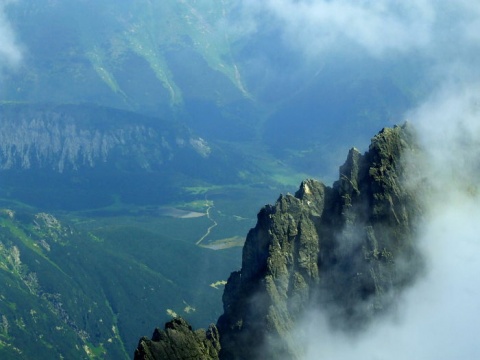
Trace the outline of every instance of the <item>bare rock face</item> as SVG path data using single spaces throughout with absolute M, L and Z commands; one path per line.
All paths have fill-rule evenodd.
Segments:
M 165 324 L 165 330 L 155 329 L 151 340 L 146 338 L 142 338 L 135 353 L 134 360 L 181 359 L 196 359 L 200 360 L 217 359 L 220 347 L 218 331 L 214 325 L 211 325 L 207 331 L 202 329 L 193 331 L 191 326 L 184 320 L 180 318 L 176 318 Z
M 191 157 L 206 161 L 212 154 L 212 147 L 203 139 L 192 134 L 189 129 L 181 125 L 129 112 L 90 105 L 66 105 L 60 106 L 36 105 L 0 105 L 0 170 L 18 169 L 45 168 L 60 173 L 70 170 L 78 170 L 104 166 L 108 162 L 114 162 L 118 168 L 132 167 L 137 170 L 154 171 L 181 159 L 184 152 Z M 128 157 L 128 164 L 118 159 Z
M 422 268 L 422 260 L 416 251 L 414 241 L 417 223 L 422 211 L 412 186 L 407 186 L 406 175 L 416 171 L 411 162 L 404 160 L 418 153 L 413 133 L 408 125 L 391 129 L 385 129 L 373 138 L 368 151 L 362 155 L 357 149 L 351 149 L 345 163 L 340 168 L 339 180 L 330 187 L 314 180 L 303 181 L 295 195 L 281 195 L 274 205 L 267 205 L 259 212 L 256 227 L 250 230 L 243 249 L 242 269 L 231 274 L 223 293 L 224 313 L 217 321 L 221 346 L 219 359 L 297 359 L 302 357 L 302 349 L 295 339 L 295 333 L 306 309 L 320 309 L 329 314 L 332 325 L 347 331 L 359 331 L 373 319 L 395 305 L 396 295 L 416 277 Z M 170 356 L 164 357 L 144 357 L 148 359 L 170 359 L 191 358 Z M 174 346 L 189 347 L 185 344 L 173 340 Z M 154 351 L 154 346 L 146 346 L 146 350 Z
M 242 269 L 230 276 L 223 295 L 224 313 L 218 321 L 222 346 L 221 359 L 296 358 L 302 354 L 292 335 L 297 321 L 306 308 L 320 308 L 326 310 L 335 326 L 358 331 L 375 315 L 381 313 L 394 304 L 395 294 L 412 280 L 421 267 L 421 260 L 416 254 L 413 240 L 415 221 L 421 212 L 413 191 L 405 186 L 404 177 L 408 168 L 401 155 L 415 151 L 413 136 L 407 126 L 384 130 L 374 137 L 368 151 L 363 155 L 355 149 L 350 150 L 345 164 L 340 167 L 340 178 L 331 188 L 313 180 L 304 181 L 295 195 L 281 195 L 274 206 L 268 205 L 259 212 L 257 226 L 249 232 L 243 251 Z

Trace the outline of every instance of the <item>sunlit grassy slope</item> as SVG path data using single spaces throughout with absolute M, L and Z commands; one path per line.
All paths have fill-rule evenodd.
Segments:
M 4 285 L 0 294 L 0 357 L 15 358 L 20 355 L 26 358 L 92 358 L 125 359 L 130 358 L 139 336 L 150 335 L 153 326 L 163 323 L 173 314 L 184 316 L 197 326 L 206 326 L 220 315 L 222 285 L 231 271 L 240 266 L 240 247 L 217 250 L 195 245 L 204 236 L 203 244 L 207 245 L 223 239 L 236 238 L 235 246 L 241 245 L 240 239 L 255 222 L 255 214 L 245 210 L 246 194 L 250 194 L 250 202 L 259 204 L 266 196 L 265 191 L 246 191 L 239 188 L 219 190 L 200 195 L 196 201 L 169 204 L 185 211 L 206 212 L 209 208 L 209 216 L 181 218 L 175 216 L 176 212 L 166 212 L 157 206 L 134 206 L 118 203 L 103 209 L 63 212 L 57 210 L 58 215 L 42 212 L 21 204 L 3 201 L 0 213 L 0 276 Z M 205 237 L 206 232 L 213 222 L 219 224 Z
M 24 64 L 22 73 L 10 75 L 17 85 L 5 87 L 2 97 L 12 99 L 27 99 L 36 101 L 71 102 L 88 101 L 145 111 L 182 109 L 186 97 L 203 98 L 210 101 L 230 101 L 248 96 L 231 53 L 231 40 L 226 32 L 218 31 L 229 5 L 223 2 L 157 1 L 113 2 L 115 1 L 64 3 L 66 2 L 34 1 L 25 1 L 21 6 L 11 7 L 9 14 L 27 48 L 30 55 Z M 185 71 L 197 73 L 195 83 L 185 84 Z M 202 81 L 214 77 L 226 79 L 220 80 L 225 88 L 221 91 L 210 81 Z
M 335 156 L 326 153 L 324 146 L 331 147 L 342 156 L 348 146 L 366 146 L 365 139 L 384 126 L 402 122 L 403 112 L 412 106 L 428 92 L 429 87 L 424 63 L 418 59 L 403 57 L 382 62 L 354 53 L 348 54 L 349 62 L 340 54 L 325 54 L 319 59 L 308 59 L 293 53 L 289 45 L 267 24 L 259 23 L 255 32 L 245 30 L 235 21 L 241 14 L 236 3 L 215 0 L 196 1 L 158 0 L 82 2 L 68 2 L 40 0 L 26 0 L 7 7 L 7 14 L 25 51 L 25 58 L 16 71 L 5 73 L 0 90 L 0 101 L 67 103 L 94 103 L 184 121 L 201 136 L 229 141 L 256 141 L 268 146 L 267 150 L 299 171 L 313 170 L 318 175 L 337 162 Z M 302 153 L 320 149 L 323 153 L 317 164 L 312 164 Z

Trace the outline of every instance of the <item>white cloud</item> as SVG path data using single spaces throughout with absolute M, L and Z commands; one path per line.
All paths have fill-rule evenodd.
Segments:
M 0 67 L 4 67 L 6 66 L 13 67 L 19 64 L 22 59 L 22 51 L 20 46 L 17 41 L 16 36 L 13 29 L 11 24 L 8 19 L 5 10 L 6 6 L 15 1 L 9 0 L 0 0 Z
M 247 30 L 253 32 L 274 29 L 281 34 L 287 46 L 311 59 L 321 59 L 324 54 L 358 51 L 380 60 L 401 55 L 423 59 L 422 66 L 436 87 L 423 103 L 405 115 L 421 133 L 419 140 L 426 152 L 423 174 L 430 179 L 432 195 L 423 199 L 427 212 L 418 241 L 428 264 L 426 275 L 398 299 L 398 310 L 389 317 L 376 321 L 363 333 L 352 336 L 330 328 L 326 315 L 317 309 L 307 313 L 300 327 L 308 336 L 300 340 L 307 352 L 306 360 L 321 359 L 402 360 L 406 359 L 425 360 L 480 359 L 480 344 L 476 330 L 480 321 L 480 282 L 477 278 L 480 273 L 480 154 L 480 69 L 478 62 L 480 51 L 480 3 L 466 0 L 422 0 L 411 2 L 388 0 L 266 0 L 262 1 L 244 0 L 243 5 L 243 17 L 249 20 Z
M 454 204 L 450 202 L 438 208 L 426 226 L 424 236 L 422 240 L 430 267 L 428 275 L 405 294 L 398 312 L 394 316 L 375 325 L 356 337 L 337 332 L 332 332 L 322 314 L 316 314 L 317 318 L 314 322 L 309 322 L 310 327 L 309 332 L 313 337 L 306 343 L 307 355 L 306 360 L 321 359 L 338 360 L 342 359 L 401 360 L 407 359 L 428 360 L 475 359 L 480 356 L 480 344 L 478 340 L 477 329 L 480 318 L 480 285 L 476 278 L 480 270 L 480 242 L 478 236 L 480 232 L 478 199 L 472 199 L 457 197 Z
M 445 191 L 451 187 L 458 188 L 472 188 L 477 184 L 480 166 L 480 83 L 449 82 L 442 85 L 439 90 L 417 109 L 409 113 L 409 117 L 413 120 L 421 135 L 420 139 L 428 154 L 430 176 L 431 180 L 438 190 Z
M 385 0 L 372 1 L 368 0 L 268 0 L 262 1 L 244 0 L 242 17 L 249 24 L 248 29 L 252 29 L 252 19 L 257 20 L 257 30 L 263 22 L 281 32 L 289 45 L 308 55 L 317 56 L 336 50 L 357 47 L 376 57 L 422 52 L 426 55 L 444 51 L 446 47 L 451 48 L 467 41 L 473 43 L 480 35 L 480 24 L 478 20 L 479 6 L 473 2 L 446 0 L 441 2 L 433 0 L 419 0 L 412 2 Z
M 427 273 L 412 287 L 406 290 L 398 300 L 398 308 L 389 317 L 378 319 L 367 330 L 353 336 L 330 328 L 325 314 L 317 309 L 307 315 L 307 319 L 300 326 L 309 337 L 302 339 L 307 353 L 306 360 L 323 359 L 402 360 L 406 359 L 427 360 L 480 359 L 480 346 L 477 329 L 480 322 L 480 283 L 477 278 L 480 273 L 480 165 L 480 86 L 475 83 L 448 83 L 443 86 L 422 105 L 409 113 L 414 125 L 419 132 L 419 143 L 424 147 L 426 155 L 421 174 L 429 179 L 431 186 L 424 189 L 423 203 L 427 209 L 418 239 L 419 247 L 426 259 Z

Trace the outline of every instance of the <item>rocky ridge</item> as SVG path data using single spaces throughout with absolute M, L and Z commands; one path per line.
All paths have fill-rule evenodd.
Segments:
M 328 314 L 331 325 L 349 331 L 360 331 L 374 316 L 378 316 L 395 305 L 396 295 L 415 278 L 422 268 L 422 260 L 415 250 L 414 238 L 417 221 L 423 210 L 415 195 L 415 188 L 406 185 L 405 176 L 415 170 L 403 155 L 415 155 L 418 151 L 412 129 L 407 125 L 384 129 L 373 138 L 368 151 L 362 155 L 357 149 L 351 149 L 345 163 L 340 168 L 339 180 L 330 187 L 314 180 L 304 180 L 295 195 L 281 195 L 275 205 L 267 205 L 259 212 L 257 224 L 249 233 L 244 247 L 241 270 L 232 273 L 226 285 L 223 297 L 224 313 L 217 322 L 221 346 L 220 359 L 250 359 L 301 358 L 302 350 L 295 337 L 299 322 L 307 309 L 323 309 Z M 158 359 L 163 357 L 151 357 L 145 351 L 135 359 Z M 143 338 L 139 348 L 148 346 Z
M 139 345 L 135 353 L 135 358 L 142 359 L 194 359 L 203 360 L 218 359 L 218 354 L 220 350 L 219 334 L 217 328 L 212 324 L 207 331 L 201 329 L 193 332 L 192 327 L 182 318 L 176 318 L 165 324 L 165 330 L 155 329 L 151 339 L 145 337 L 140 340 Z
M 134 166 L 142 170 L 157 170 L 166 164 L 173 162 L 180 152 L 187 152 L 193 157 L 208 158 L 212 151 L 211 146 L 203 139 L 192 134 L 188 129 L 175 124 L 124 111 L 86 105 L 67 105 L 61 106 L 35 105 L 0 105 L 0 112 L 0 170 L 16 169 L 45 168 L 61 173 L 68 170 L 98 167 L 104 165 L 109 161 L 120 167 L 126 167 L 117 159 L 127 157 L 131 159 L 128 166 Z

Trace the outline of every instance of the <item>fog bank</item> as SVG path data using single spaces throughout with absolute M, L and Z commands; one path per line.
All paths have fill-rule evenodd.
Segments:
M 308 337 L 301 340 L 307 351 L 306 359 L 346 359 L 399 360 L 408 359 L 429 360 L 472 359 L 480 356 L 480 346 L 476 329 L 480 320 L 480 284 L 477 279 L 480 269 L 480 197 L 478 192 L 480 135 L 480 124 L 478 116 L 478 92 L 475 86 L 466 86 L 459 88 L 445 88 L 420 107 L 409 114 L 417 120 L 413 122 L 420 135 L 420 143 L 425 149 L 426 157 L 422 173 L 430 186 L 420 195 L 427 209 L 417 242 L 427 264 L 426 274 L 412 287 L 406 290 L 397 300 L 398 307 L 388 316 L 377 319 L 364 333 L 349 335 L 330 328 L 327 314 L 320 309 L 312 310 L 301 325 L 307 328 Z
M 249 0 L 243 2 L 243 14 L 247 30 L 253 34 L 265 27 L 277 29 L 288 47 L 311 61 L 332 53 L 352 55 L 356 52 L 369 56 L 376 61 L 391 60 L 399 56 L 411 56 L 423 59 L 428 76 L 435 85 L 430 94 L 422 94 L 420 105 L 406 113 L 398 122 L 408 120 L 419 133 L 419 141 L 425 152 L 425 160 L 421 163 L 423 179 L 408 179 L 416 183 L 423 181 L 425 186 L 420 196 L 426 211 L 417 242 L 426 262 L 426 273 L 412 287 L 405 290 L 398 298 L 397 307 L 390 315 L 376 320 L 366 331 L 352 336 L 330 328 L 328 323 L 329 315 L 320 309 L 311 310 L 299 326 L 307 337 L 300 339 L 306 351 L 306 359 L 438 360 L 471 359 L 480 357 L 480 346 L 476 329 L 480 320 L 480 282 L 476 279 L 480 271 L 480 201 L 479 188 L 480 168 L 480 75 L 478 64 L 480 52 L 480 4 L 464 1 L 442 1 L 424 0 L 408 3 L 395 1 L 309 0 L 285 0 L 256 2 Z
M 11 24 L 7 16 L 6 11 L 6 7 L 10 4 L 16 2 L 15 0 L 0 0 L 0 69 L 4 67 L 13 67 L 17 65 L 21 61 L 22 57 L 22 52 Z

